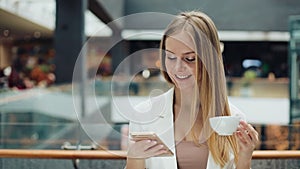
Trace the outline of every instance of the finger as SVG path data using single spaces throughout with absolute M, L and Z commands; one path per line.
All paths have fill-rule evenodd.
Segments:
M 147 151 L 152 152 L 156 152 L 163 149 L 163 145 L 159 144 L 158 144 L 156 145 L 155 145 L 149 148 Z
M 157 145 L 157 141 L 146 140 L 143 144 L 142 142 L 143 146 L 143 150 L 145 151 L 156 145 Z
M 155 153 L 153 152 L 157 150 L 155 149 L 151 149 L 154 148 L 157 144 L 157 142 L 156 141 L 146 140 L 142 140 L 134 142 L 133 143 L 130 147 L 131 150 L 128 156 L 131 158 L 148 158 L 154 156 L 155 156 L 156 151 Z
M 248 122 L 242 121 L 240 122 L 242 123 L 240 123 L 246 132 L 251 138 L 251 140 L 254 140 L 252 141 L 257 142 L 259 140 L 258 137 L 258 133 L 251 124 L 246 123 Z
M 160 149 L 162 150 L 157 151 L 154 156 L 155 156 L 161 155 L 167 153 L 167 150 L 164 149 Z
M 148 149 L 158 143 L 156 141 L 146 140 L 141 140 L 139 141 L 135 141 L 135 143 L 134 143 L 137 149 L 139 149 L 144 151 Z
M 129 139 L 128 144 L 131 145 L 135 143 L 136 143 L 136 141 Z
M 169 150 L 168 146 L 167 146 L 163 144 L 159 143 L 154 146 L 150 148 L 150 151 L 157 155 L 163 154 L 166 153 L 170 153 L 168 152 L 172 150 Z
M 237 140 L 241 143 L 243 144 L 247 144 L 248 142 L 247 141 L 242 134 L 242 132 L 241 131 L 237 131 L 236 134 L 238 138 Z
M 239 135 L 237 136 L 241 136 L 238 138 L 242 141 L 239 142 L 241 146 L 245 147 L 243 148 L 254 150 L 256 145 L 257 145 L 258 141 L 258 139 L 253 139 L 254 137 L 252 139 L 249 133 L 247 135 L 246 131 L 248 131 L 242 128 L 244 127 L 241 127 L 239 128 L 240 132 L 239 130 Z
M 251 143 L 244 138 L 243 134 L 239 132 L 238 134 L 237 132 L 237 139 L 238 145 L 240 150 L 243 151 L 252 152 L 255 148 L 254 144 L 252 143 Z
M 241 126 L 239 126 L 238 129 L 237 134 L 238 132 L 238 137 L 239 135 L 245 144 L 249 144 L 253 141 L 252 140 L 251 136 L 250 136 L 248 131 Z
M 251 136 L 251 138 L 254 138 L 257 134 L 256 130 L 252 127 L 253 126 L 244 121 L 241 121 L 240 124 L 241 127 L 247 135 Z
M 149 155 L 153 156 L 159 155 L 166 152 L 166 150 L 165 150 L 163 145 L 159 144 L 156 145 L 147 150 L 147 154 L 151 154 Z
M 242 120 L 241 122 L 240 120 L 240 125 L 246 130 L 250 132 L 253 131 L 251 132 L 256 132 L 256 130 L 251 126 L 253 125 L 249 124 L 246 122 Z

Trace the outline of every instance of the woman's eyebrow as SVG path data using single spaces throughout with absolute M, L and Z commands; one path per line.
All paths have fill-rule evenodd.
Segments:
M 166 51 L 174 54 L 175 53 L 167 49 L 164 50 Z
M 188 51 L 188 52 L 181 53 L 184 55 L 190 54 L 194 54 L 196 52 L 192 51 Z M 165 49 L 165 51 L 175 54 L 175 53 L 167 49 Z
M 185 55 L 190 54 L 194 54 L 196 52 L 192 51 L 187 52 L 183 53 Z

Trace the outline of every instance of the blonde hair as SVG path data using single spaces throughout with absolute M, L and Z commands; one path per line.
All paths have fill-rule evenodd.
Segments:
M 226 83 L 223 63 L 219 39 L 216 28 L 212 20 L 204 13 L 196 11 L 192 11 L 190 12 L 184 12 L 178 15 L 169 25 L 166 29 L 160 45 L 161 53 L 160 52 L 161 58 L 162 74 L 169 83 L 173 83 L 172 81 L 166 72 L 165 57 L 165 42 L 168 37 L 183 32 L 187 34 L 192 40 L 195 46 L 193 48 L 198 57 L 196 57 L 196 66 L 197 70 L 196 77 L 198 80 L 195 82 L 198 87 L 195 95 L 194 104 L 194 117 L 198 117 L 202 121 L 201 127 L 201 136 L 207 136 L 207 142 L 211 153 L 215 161 L 223 168 L 229 160 L 229 152 L 232 151 L 235 157 L 235 162 L 237 162 L 237 142 L 234 136 L 219 136 L 210 128 L 208 120 L 209 118 L 217 115 L 226 116 L 231 115 L 227 98 L 226 87 Z M 200 134 L 195 132 L 195 123 L 191 131 L 194 137 L 194 142 L 199 144 L 200 140 Z M 198 97 L 200 100 L 200 105 L 197 109 L 198 101 Z M 198 113 L 201 116 L 197 116 Z

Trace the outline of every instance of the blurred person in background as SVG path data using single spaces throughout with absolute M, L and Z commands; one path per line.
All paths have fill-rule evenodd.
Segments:
M 54 83 L 55 79 L 54 71 L 54 67 L 53 66 L 48 64 L 45 59 L 41 58 L 38 58 L 38 61 L 32 69 L 30 74 L 30 78 L 35 82 L 37 86 L 41 86 L 45 87 L 50 85 Z
M 25 67 L 24 59 L 21 58 L 23 57 L 20 57 L 15 60 L 11 66 L 9 75 L 8 76 L 8 87 L 9 87 L 13 89 L 21 90 L 24 89 L 31 88 L 35 85 L 33 83 L 26 74 Z

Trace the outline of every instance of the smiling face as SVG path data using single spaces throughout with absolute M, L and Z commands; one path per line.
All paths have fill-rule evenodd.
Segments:
M 197 55 L 196 54 L 191 43 L 192 42 L 190 38 L 186 35 L 182 33 L 174 36 L 168 37 L 165 42 L 165 63 L 166 71 L 168 75 L 176 87 L 182 89 L 191 89 L 195 86 L 196 72 L 197 71 L 196 60 Z

